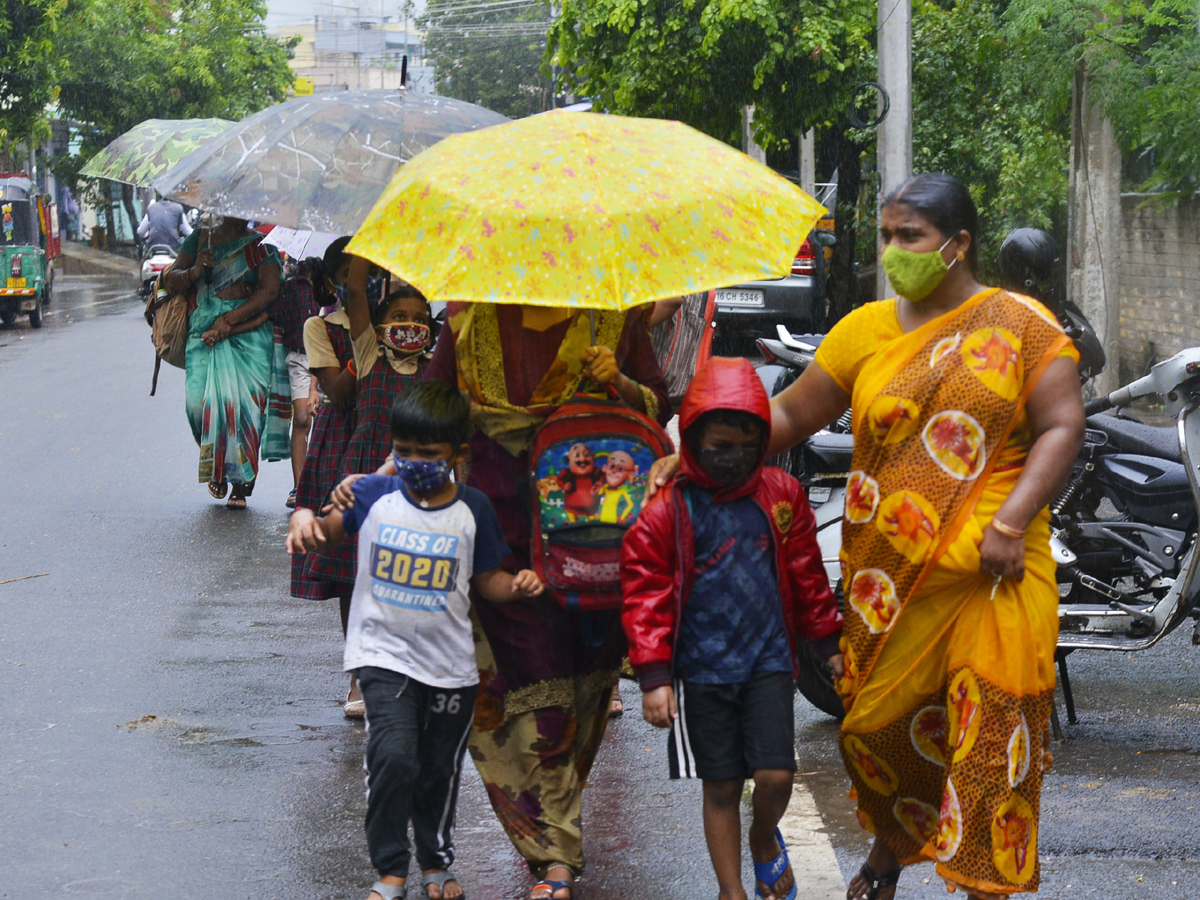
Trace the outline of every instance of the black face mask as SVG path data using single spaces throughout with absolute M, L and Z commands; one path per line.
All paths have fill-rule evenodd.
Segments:
M 709 476 L 724 486 L 734 486 L 746 480 L 756 467 L 760 453 L 760 447 L 743 447 L 737 448 L 700 449 L 698 453 L 700 465 Z

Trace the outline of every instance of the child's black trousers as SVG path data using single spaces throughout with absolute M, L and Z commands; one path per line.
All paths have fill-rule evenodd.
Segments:
M 473 718 L 477 686 L 446 689 L 427 685 L 408 676 L 380 668 L 364 667 L 357 672 L 365 704 L 368 735 L 366 758 L 368 805 L 365 826 L 371 862 L 380 875 L 407 876 L 412 854 L 407 825 L 412 822 L 419 869 L 448 869 L 454 861 L 453 828 L 462 765 Z

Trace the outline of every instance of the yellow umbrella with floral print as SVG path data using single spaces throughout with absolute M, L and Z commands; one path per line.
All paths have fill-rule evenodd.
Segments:
M 420 289 L 431 300 L 511 303 L 598 309 L 624 309 L 655 300 L 740 282 L 786 276 L 797 250 L 825 209 L 790 182 L 749 157 L 679 122 L 560 111 L 447 137 L 401 166 L 347 249 L 382 266 Z

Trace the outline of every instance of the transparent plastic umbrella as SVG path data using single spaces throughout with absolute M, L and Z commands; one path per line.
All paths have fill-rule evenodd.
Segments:
M 447 136 L 509 121 L 506 117 L 479 106 L 446 98 L 388 90 L 365 90 L 295 98 L 246 117 L 158 179 L 154 186 L 166 197 L 213 212 L 303 230 L 342 234 L 354 233 L 402 163 Z

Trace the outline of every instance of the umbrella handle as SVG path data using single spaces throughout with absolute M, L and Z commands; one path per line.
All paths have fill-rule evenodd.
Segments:
M 204 281 L 207 286 L 211 286 L 213 282 L 213 268 L 210 266 L 204 266 Z M 205 249 L 211 249 L 211 229 L 205 228 L 203 232 L 204 243 Z

